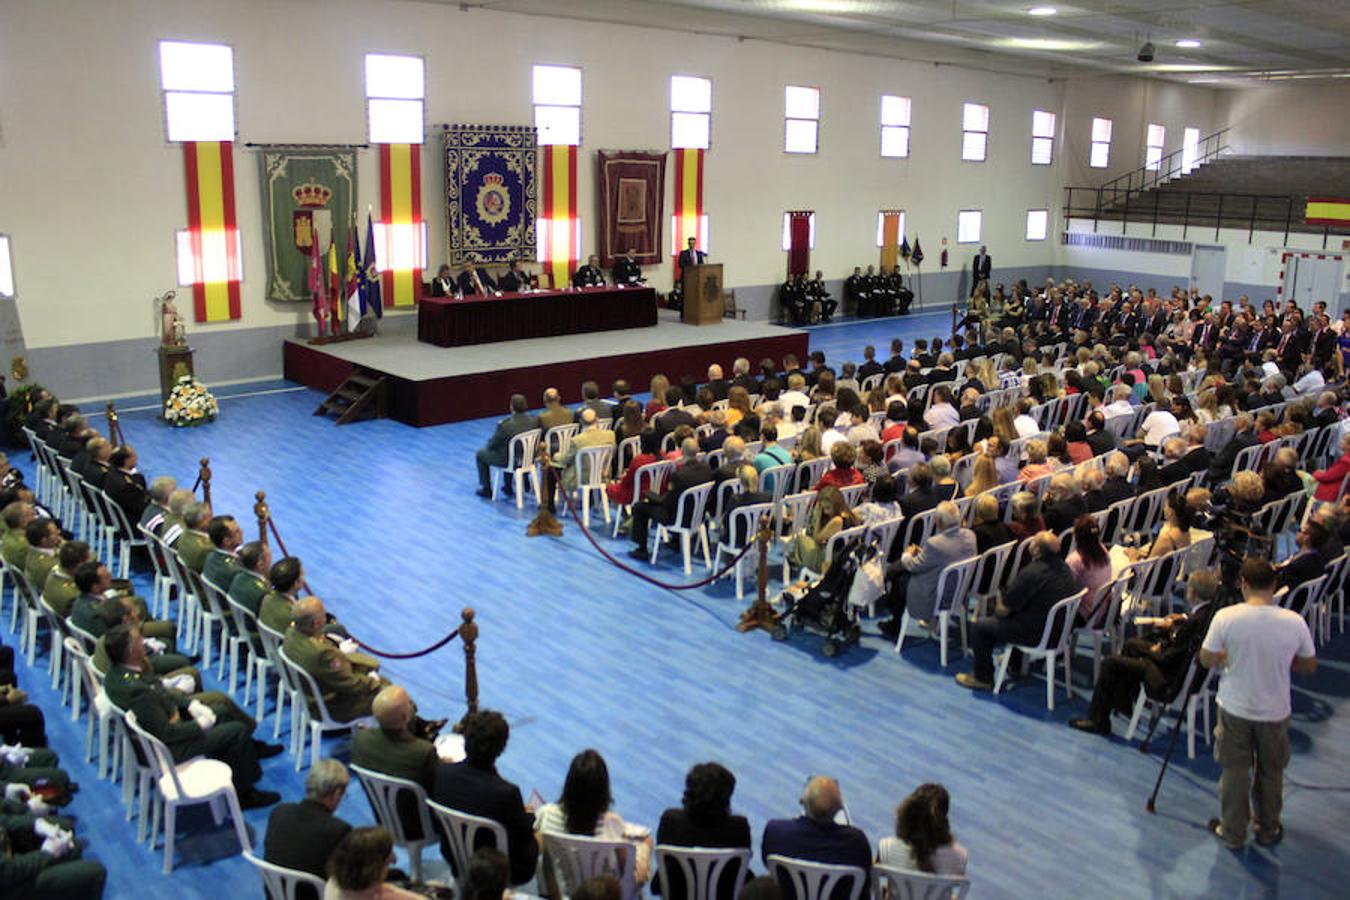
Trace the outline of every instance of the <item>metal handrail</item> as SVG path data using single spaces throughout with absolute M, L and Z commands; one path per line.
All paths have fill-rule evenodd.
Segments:
M 1247 226 L 1249 243 L 1253 243 L 1255 230 L 1283 231 L 1286 243 L 1293 225 L 1301 221 L 1301 209 L 1307 198 L 1294 195 L 1266 195 L 1232 191 L 1214 192 L 1185 191 L 1166 194 L 1156 191 L 1136 189 L 1110 203 L 1104 201 L 1101 188 L 1067 187 L 1064 219 L 1092 219 L 1095 233 L 1103 217 L 1126 226 L 1131 222 L 1150 224 L 1155 237 L 1160 215 L 1170 220 L 1181 218 L 1183 240 L 1191 227 L 1213 228 L 1218 241 L 1222 227 L 1237 228 Z M 1185 199 L 1183 209 L 1162 209 L 1163 197 Z M 1194 201 L 1218 201 L 1212 211 L 1195 210 Z M 1323 226 L 1323 247 L 1329 240 L 1330 226 Z
M 1127 195 L 1132 192 L 1148 190 L 1181 175 L 1187 174 L 1195 168 L 1216 158 L 1229 148 L 1227 143 L 1228 127 L 1200 139 L 1195 149 L 1197 156 L 1187 168 L 1185 156 L 1189 148 L 1184 146 L 1161 157 L 1156 166 L 1144 165 L 1104 183 L 1100 188 L 1104 193 L 1111 192 L 1113 196 L 1123 190 Z

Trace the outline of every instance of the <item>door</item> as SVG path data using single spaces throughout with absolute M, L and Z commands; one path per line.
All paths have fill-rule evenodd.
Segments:
M 1199 290 L 1202 295 L 1209 295 L 1217 302 L 1223 299 L 1226 265 L 1226 249 L 1221 245 L 1210 245 L 1196 244 L 1193 253 L 1191 279 L 1191 287 Z
M 1295 301 L 1303 310 L 1308 310 L 1313 302 L 1325 301 L 1330 309 L 1335 309 L 1342 275 L 1343 258 L 1338 256 L 1328 256 L 1324 258 L 1292 256 L 1288 259 L 1285 270 L 1283 298 Z

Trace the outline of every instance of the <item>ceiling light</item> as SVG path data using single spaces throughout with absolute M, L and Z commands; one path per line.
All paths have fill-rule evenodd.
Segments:
M 1050 6 L 1037 6 L 1029 9 L 1028 14 L 1032 16 L 1052 16 L 1057 14 L 1057 8 Z
M 1196 39 L 1181 39 L 1174 42 L 1177 48 L 1191 49 L 1200 48 L 1202 45 L 1200 41 Z

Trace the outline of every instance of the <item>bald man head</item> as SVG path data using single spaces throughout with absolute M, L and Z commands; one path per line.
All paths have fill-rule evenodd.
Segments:
M 382 729 L 389 732 L 402 733 L 413 719 L 414 711 L 410 697 L 405 689 L 395 684 L 382 689 L 372 701 L 372 713 Z
M 300 631 L 311 636 L 320 633 L 326 621 L 326 611 L 322 602 L 318 597 L 309 596 L 300 600 L 293 607 L 292 616 L 296 626 Z
M 815 821 L 824 822 L 831 821 L 843 806 L 839 785 L 835 779 L 825 776 L 816 776 L 809 781 L 802 796 L 802 803 L 806 816 Z

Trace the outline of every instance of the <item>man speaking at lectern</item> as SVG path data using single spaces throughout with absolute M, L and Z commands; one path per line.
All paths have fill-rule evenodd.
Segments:
M 707 254 L 696 249 L 696 237 L 690 237 L 688 240 L 688 248 L 680 252 L 678 261 L 681 273 L 690 265 L 701 265 L 707 257 Z

